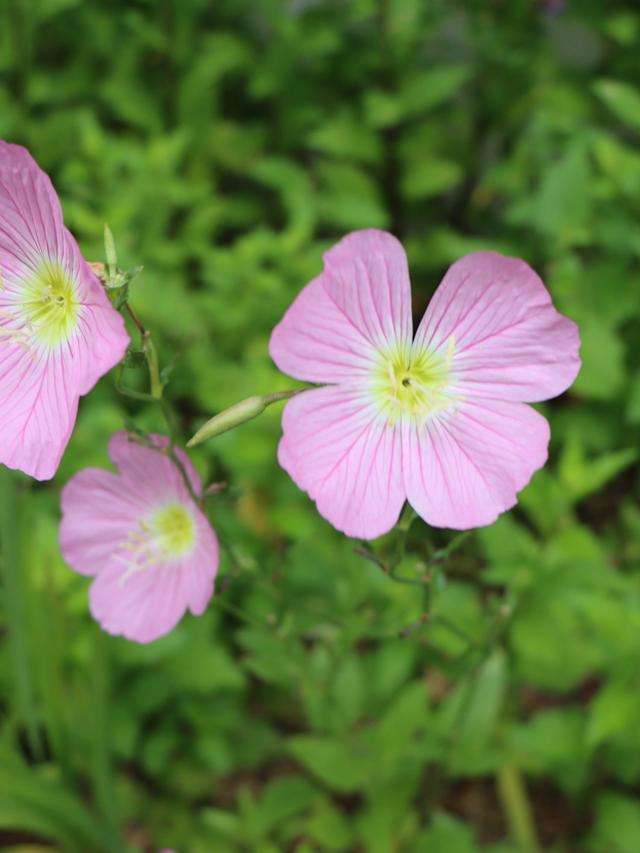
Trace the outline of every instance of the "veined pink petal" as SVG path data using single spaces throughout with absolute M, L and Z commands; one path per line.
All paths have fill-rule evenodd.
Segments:
M 147 497 L 124 487 L 122 476 L 102 469 L 88 468 L 80 471 L 66 484 L 61 493 L 62 519 L 59 536 L 61 550 L 67 563 L 78 573 L 93 576 L 108 567 L 122 571 L 117 544 L 125 541 L 135 527 L 136 519 L 147 511 L 149 504 Z
M 402 480 L 399 432 L 387 424 L 359 391 L 339 386 L 310 390 L 295 397 L 287 403 L 283 416 L 283 436 L 279 449 L 279 462 L 300 488 L 307 492 L 316 503 L 319 511 L 333 526 L 351 536 L 371 539 L 386 533 L 396 522 L 405 499 Z
M 74 426 L 79 396 L 88 392 L 98 379 L 122 358 L 129 341 L 122 318 L 110 304 L 100 284 L 80 254 L 77 244 L 64 226 L 59 202 L 48 177 L 42 172 L 25 149 L 0 141 L 0 462 L 41 480 L 53 477 Z
M 2 271 L 17 269 L 21 271 L 30 266 L 33 261 L 44 256 L 57 256 L 64 239 L 64 229 L 60 204 L 50 179 L 38 166 L 25 148 L 0 140 L 0 260 Z
M 49 361 L 33 360 L 31 352 L 19 346 L 0 344 L 0 462 L 11 468 L 21 470 L 37 479 L 49 479 L 54 475 L 72 431 L 77 412 L 78 396 L 68 392 L 74 381 L 73 375 L 67 376 L 68 365 L 62 353 L 55 353 Z
M 98 279 L 81 256 L 73 238 L 66 232 L 68 240 L 73 243 L 73 249 L 77 254 L 77 270 L 78 290 L 82 297 L 82 310 L 79 320 L 78 335 L 69 342 L 69 351 L 73 351 L 82 371 L 78 378 L 78 394 L 82 396 L 88 393 L 100 378 L 121 361 L 125 353 L 130 340 L 121 315 L 114 309 Z
M 184 614 L 193 596 L 192 565 L 165 566 L 130 575 L 124 578 L 121 566 L 106 568 L 97 574 L 89 592 L 89 604 L 92 615 L 108 633 L 141 643 L 151 642 L 173 630 Z M 199 605 L 195 615 L 202 612 L 213 592 L 213 580 L 210 576 L 207 586 L 199 590 L 199 599 L 206 596 L 205 606 Z M 205 574 L 200 571 L 199 579 Z
M 111 438 L 109 444 L 109 455 L 113 463 L 120 471 L 120 476 L 132 487 L 129 491 L 151 502 L 164 493 L 176 494 L 185 499 L 190 499 L 186 486 L 179 470 L 170 458 L 150 449 L 145 448 L 138 442 L 134 440 L 124 431 L 118 431 Z M 198 495 L 202 489 L 201 479 L 184 450 L 174 446 L 174 451 L 184 467 L 194 492 Z M 169 446 L 169 439 L 165 436 L 156 435 L 153 440 L 159 449 Z
M 54 476 L 73 429 L 77 413 L 79 396 L 90 390 L 101 375 L 118 363 L 126 350 L 128 339 L 120 316 L 109 305 L 103 306 L 98 303 L 107 297 L 101 292 L 94 306 L 87 307 L 80 318 L 78 334 L 60 347 L 49 352 L 23 344 L 0 340 L 0 463 L 19 470 L 39 480 L 46 480 Z
M 454 412 L 431 419 L 421 426 L 415 421 L 405 421 L 402 433 L 402 463 L 408 500 L 420 516 L 431 526 L 465 529 L 491 524 L 503 512 L 515 505 L 517 494 L 529 481 L 533 473 L 545 464 L 549 439 L 549 427 L 545 418 L 529 406 L 521 403 L 494 401 L 466 401 Z
M 575 379 L 580 367 L 578 330 L 575 323 L 557 312 L 543 283 L 534 271 L 523 261 L 493 252 L 476 252 L 462 258 L 450 267 L 434 296 L 417 331 L 414 346 L 453 355 L 452 369 L 462 396 L 534 402 L 551 398 L 566 390 Z
M 90 592 L 90 607 L 93 615 L 107 632 L 146 644 L 173 629 L 187 608 L 196 615 L 202 613 L 211 598 L 219 560 L 217 539 L 211 525 L 191 496 L 175 463 L 158 451 L 129 440 L 125 433 L 117 433 L 110 442 L 110 455 L 120 471 L 116 474 L 98 469 L 87 469 L 76 474 L 63 490 L 61 499 L 63 515 L 60 530 L 60 546 L 65 559 L 76 572 L 94 577 Z M 200 480 L 185 454 L 176 449 L 195 491 L 200 491 Z M 156 447 L 166 447 L 166 437 L 152 436 Z
M 369 230 L 354 233 L 345 238 L 324 255 L 324 272 L 303 289 L 272 333 L 270 344 L 270 355 L 282 371 L 298 379 L 311 382 L 332 383 L 362 377 L 370 371 L 378 350 L 410 345 L 412 327 L 409 277 L 405 253 L 400 243 L 391 235 L 383 231 Z

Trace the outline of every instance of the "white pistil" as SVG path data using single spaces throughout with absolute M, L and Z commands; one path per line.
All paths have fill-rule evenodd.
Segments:
M 194 521 L 188 509 L 179 503 L 159 507 L 150 517 L 140 520 L 136 528 L 129 533 L 126 539 L 117 546 L 116 560 L 126 567 L 119 580 L 122 585 L 132 574 L 142 572 L 152 568 L 161 566 L 188 553 L 193 546 L 195 534 Z
M 4 319 L 15 322 L 17 319 L 20 324 L 17 328 L 12 328 L 0 325 L 0 343 L 16 344 L 28 350 L 31 349 L 31 342 L 33 334 L 33 328 L 30 323 L 19 319 L 16 315 L 6 311 L 0 310 L 0 320 Z

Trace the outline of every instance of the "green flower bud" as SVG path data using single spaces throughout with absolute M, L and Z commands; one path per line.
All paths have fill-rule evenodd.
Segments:
M 187 447 L 192 447 L 229 430 L 233 429 L 263 413 L 269 402 L 263 396 L 252 396 L 234 405 L 215 416 L 205 423 L 187 443 Z

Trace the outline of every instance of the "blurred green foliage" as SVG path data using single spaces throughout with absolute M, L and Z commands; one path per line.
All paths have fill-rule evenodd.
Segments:
M 452 535 L 413 523 L 401 571 L 426 582 L 420 587 L 395 583 L 325 523 L 275 463 L 280 418 L 275 411 L 198 449 L 193 459 L 205 475 L 231 484 L 212 504 L 211 518 L 225 547 L 217 597 L 199 620 L 189 617 L 170 636 L 146 648 L 104 636 L 87 614 L 87 582 L 64 567 L 57 548 L 58 488 L 81 466 L 106 464 L 106 440 L 128 417 L 145 428 L 161 428 L 156 413 L 117 398 L 109 377 L 82 404 L 78 424 L 56 482 L 6 487 L 2 586 L 0 653 L 0 839 L 50 839 L 66 852 L 176 849 L 181 853 L 288 850 L 456 853 L 549 850 L 630 853 L 640 851 L 640 530 L 638 441 L 640 428 L 640 8 L 636 2 L 501 0 L 135 0 L 0 0 L 0 137 L 26 144 L 55 181 L 69 224 L 89 259 L 101 260 L 103 221 L 113 228 L 123 265 L 146 268 L 131 287 L 135 309 L 159 338 L 164 363 L 175 362 L 169 391 L 187 437 L 210 415 L 243 397 L 291 386 L 267 358 L 268 335 L 295 294 L 320 268 L 322 251 L 351 228 L 377 226 L 393 230 L 408 247 L 418 317 L 449 261 L 480 246 L 522 256 L 544 275 L 558 308 L 581 324 L 584 367 L 571 393 L 540 408 L 552 424 L 551 461 L 524 492 L 519 507 L 439 560 Z M 394 541 L 376 546 L 383 560 Z M 421 618 L 428 593 L 431 618 Z

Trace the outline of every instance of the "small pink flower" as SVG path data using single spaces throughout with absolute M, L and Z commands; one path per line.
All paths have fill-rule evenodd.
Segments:
M 24 148 L 0 140 L 0 462 L 42 480 L 54 476 L 75 423 L 79 397 L 87 393 L 101 376 L 122 359 L 129 341 L 122 318 L 109 302 L 99 282 L 82 257 L 74 239 L 63 225 L 61 206 L 50 181 Z
M 109 445 L 109 454 L 119 473 L 92 468 L 82 470 L 72 478 L 63 490 L 61 500 L 63 515 L 60 531 L 60 543 L 63 557 L 76 572 L 94 577 L 89 596 L 91 613 L 107 632 L 143 643 L 152 641 L 172 630 L 188 608 L 196 616 L 203 612 L 212 595 L 219 559 L 216 535 L 207 519 L 190 495 L 179 469 L 173 461 L 157 451 L 130 440 L 122 430 L 113 436 Z M 201 481 L 185 453 L 176 449 L 195 493 L 201 493 Z M 163 436 L 152 436 L 157 448 L 167 447 L 168 440 Z
M 580 368 L 578 331 L 575 323 L 556 312 L 541 280 L 525 262 L 493 252 L 475 252 L 460 259 L 447 271 L 413 338 L 409 274 L 404 249 L 389 233 L 372 230 L 351 233 L 324 255 L 325 270 L 304 288 L 273 332 L 269 351 L 278 368 L 297 379 L 326 385 L 298 395 L 286 404 L 278 461 L 298 485 L 316 501 L 319 512 L 338 529 L 354 537 L 375 538 L 394 527 L 405 499 L 429 525 L 462 529 L 487 525 L 516 503 L 516 495 L 546 461 L 549 431 L 547 420 L 527 404 L 556 396 L 571 385 Z

